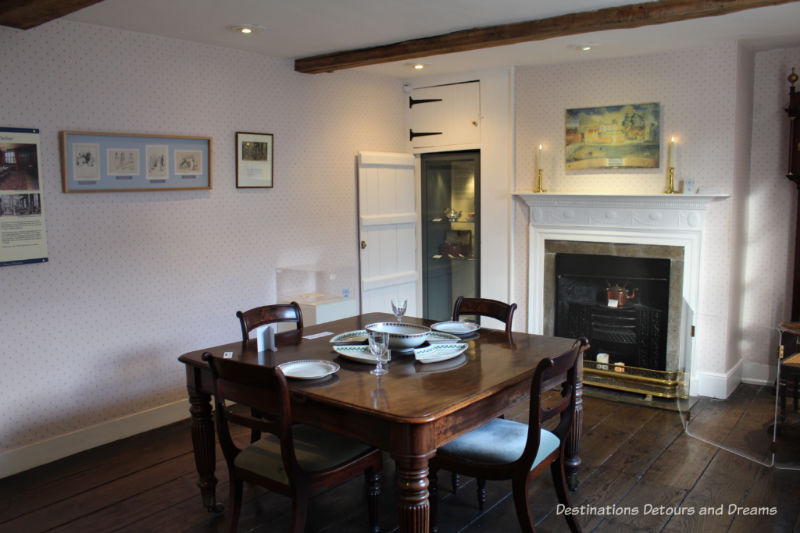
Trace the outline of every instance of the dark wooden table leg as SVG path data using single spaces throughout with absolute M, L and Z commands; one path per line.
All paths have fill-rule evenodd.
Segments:
M 582 401 L 583 387 L 583 353 L 578 356 L 581 360 L 579 367 L 575 392 L 576 408 L 567 440 L 565 448 L 566 455 L 565 462 L 565 470 L 569 489 L 575 491 L 578 485 L 578 468 L 581 463 L 579 455 L 580 451 L 580 444 L 582 433 L 583 399 Z
M 403 533 L 428 533 L 430 517 L 428 483 L 428 469 L 429 456 L 408 456 L 392 455 L 397 465 L 398 498 L 399 531 Z
M 195 387 L 189 384 L 188 388 L 190 404 L 192 443 L 196 468 L 199 478 L 197 484 L 201 491 L 203 504 L 209 512 L 219 513 L 223 511 L 224 507 L 216 502 L 215 491 L 217 480 L 214 474 L 216 461 L 215 454 L 215 436 L 211 404 L 211 396 L 200 391 Z M 190 368 L 186 368 L 189 373 L 194 371 Z

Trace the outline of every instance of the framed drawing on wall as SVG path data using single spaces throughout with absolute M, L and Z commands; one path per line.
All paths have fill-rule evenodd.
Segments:
M 118 192 L 156 190 L 192 190 L 212 188 L 211 164 L 211 137 L 170 136 L 139 134 L 61 131 L 60 138 L 62 173 L 62 188 L 65 193 L 90 192 Z
M 237 164 L 236 173 L 236 188 L 273 188 L 273 148 L 274 140 L 272 134 L 241 132 L 236 132 L 236 141 Z
M 566 125 L 565 142 L 566 170 L 580 170 L 622 168 L 658 168 L 660 159 L 660 103 L 644 103 L 585 108 L 567 109 L 565 121 Z

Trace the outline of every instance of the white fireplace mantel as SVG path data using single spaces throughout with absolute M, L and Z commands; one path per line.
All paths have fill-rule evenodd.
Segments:
M 691 361 L 691 388 L 695 390 L 697 361 L 691 357 L 695 340 L 689 333 L 698 304 L 701 267 L 700 257 L 706 207 L 713 201 L 728 198 L 728 194 L 683 195 L 679 194 L 599 194 L 515 192 L 514 196 L 530 205 L 529 279 L 528 330 L 533 333 L 543 333 L 544 311 L 545 241 L 551 240 L 645 244 L 682 247 L 684 251 L 683 303 L 680 356 L 682 361 Z
M 680 194 L 602 194 L 517 192 L 513 194 L 527 203 L 531 208 L 531 224 L 567 226 L 600 224 L 604 226 L 637 229 L 661 228 L 678 230 L 702 228 L 704 211 L 710 202 L 719 199 L 728 198 L 727 194 L 684 195 Z

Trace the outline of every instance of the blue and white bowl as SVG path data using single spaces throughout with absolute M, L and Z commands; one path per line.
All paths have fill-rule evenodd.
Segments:
M 429 327 L 419 325 L 395 322 L 380 322 L 367 325 L 365 328 L 368 332 L 373 331 L 383 331 L 389 333 L 389 349 L 406 350 L 418 347 L 425 342 L 431 331 Z

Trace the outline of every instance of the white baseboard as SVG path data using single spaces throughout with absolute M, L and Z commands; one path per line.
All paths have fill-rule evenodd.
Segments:
M 777 375 L 777 366 L 760 363 L 746 362 L 743 362 L 742 381 L 743 383 L 759 385 L 774 385 Z
M 698 395 L 722 399 L 727 398 L 736 388 L 742 380 L 742 364 L 741 360 L 726 373 L 722 374 L 707 372 L 699 372 L 697 375 L 699 383 L 697 390 Z
M 188 398 L 168 404 L 85 428 L 5 452 L 0 455 L 0 479 L 89 449 L 185 419 L 190 416 Z

